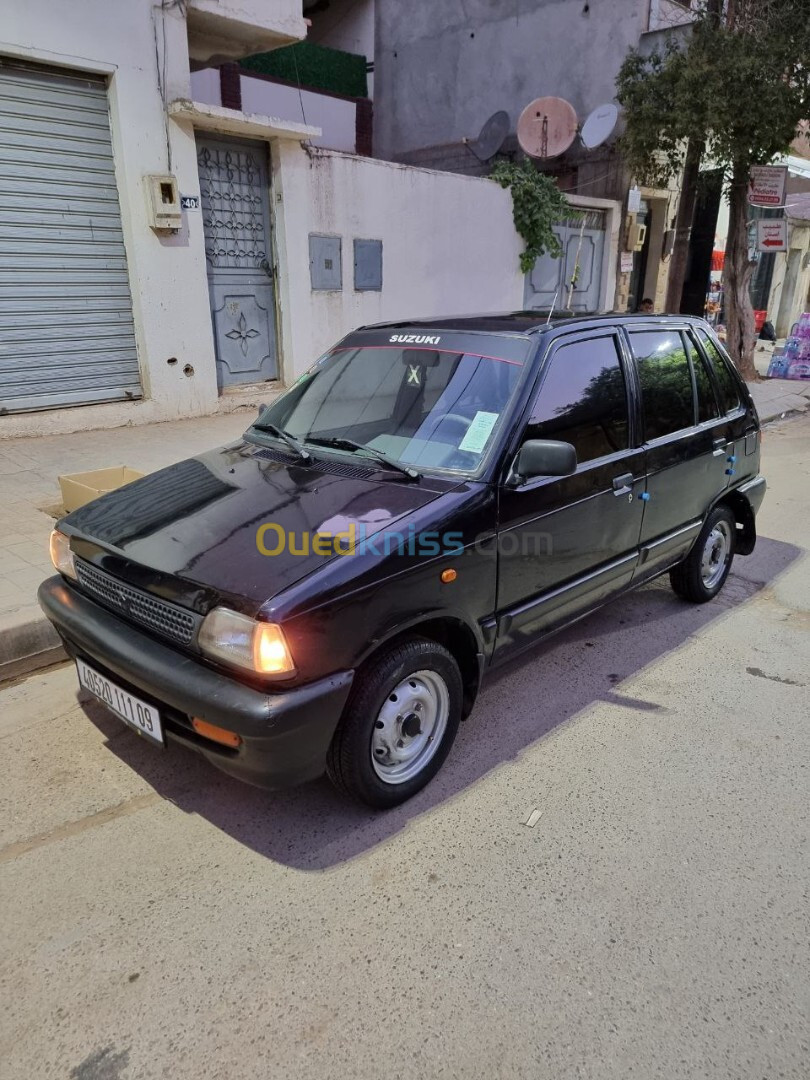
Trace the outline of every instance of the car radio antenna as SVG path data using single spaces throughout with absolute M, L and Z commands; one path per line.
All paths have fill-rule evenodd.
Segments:
M 555 292 L 551 307 L 549 311 L 548 316 L 546 321 L 546 325 L 549 324 L 553 315 L 557 300 L 559 292 L 559 287 Z

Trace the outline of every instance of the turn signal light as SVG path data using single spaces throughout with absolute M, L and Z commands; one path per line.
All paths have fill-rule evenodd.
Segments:
M 233 748 L 237 748 L 242 742 L 241 736 L 235 733 L 209 723 L 197 717 L 191 717 L 192 726 L 199 735 L 226 746 Z
M 446 584 L 455 581 L 457 577 L 457 570 L 449 568 L 442 571 L 440 576 L 441 582 Z

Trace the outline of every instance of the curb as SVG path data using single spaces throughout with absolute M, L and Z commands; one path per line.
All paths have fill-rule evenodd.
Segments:
M 38 606 L 33 605 L 0 617 L 0 684 L 67 658 L 56 630 L 41 612 Z

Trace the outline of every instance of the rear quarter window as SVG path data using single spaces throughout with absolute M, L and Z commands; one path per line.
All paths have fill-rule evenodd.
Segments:
M 698 330 L 699 339 L 708 358 L 715 375 L 719 390 L 722 410 L 726 413 L 734 410 L 740 406 L 740 396 L 736 379 L 729 367 L 728 361 L 723 357 L 712 341 L 704 331 Z

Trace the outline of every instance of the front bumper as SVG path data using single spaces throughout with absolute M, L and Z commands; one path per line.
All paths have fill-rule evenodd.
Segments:
M 197 751 L 224 772 L 263 788 L 288 787 L 320 776 L 325 768 L 326 754 L 352 684 L 354 671 L 340 672 L 305 686 L 268 692 L 250 687 L 163 643 L 127 623 L 68 584 L 62 577 L 47 578 L 38 591 L 39 604 L 59 633 L 70 656 L 80 656 L 131 691 L 153 703 L 161 713 L 167 738 Z M 192 715 L 239 734 L 243 741 L 238 749 L 228 749 L 198 735 L 189 724 Z

